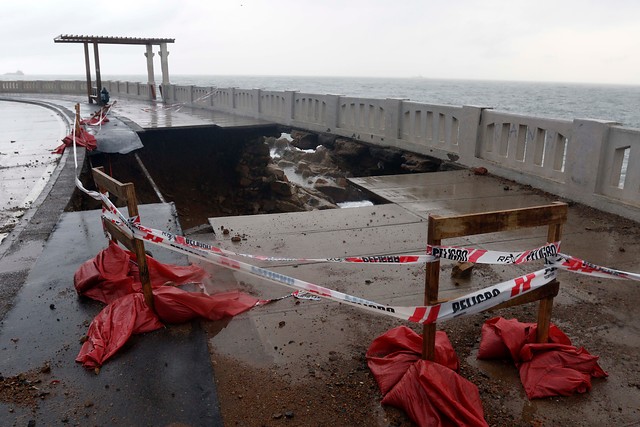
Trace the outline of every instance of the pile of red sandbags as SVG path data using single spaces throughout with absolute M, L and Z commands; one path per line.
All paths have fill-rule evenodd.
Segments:
M 149 332 L 164 327 L 163 323 L 181 323 L 196 318 L 216 320 L 229 316 L 234 316 L 255 306 L 259 300 L 240 292 L 230 292 L 213 295 L 185 291 L 175 286 L 191 282 L 200 282 L 206 273 L 198 266 L 182 266 L 163 264 L 147 256 L 147 263 L 154 296 L 155 313 L 147 305 L 144 299 L 135 254 L 122 249 L 115 243 L 111 242 L 107 248 L 81 266 L 74 275 L 74 284 L 78 293 L 107 304 L 91 323 L 86 339 L 76 359 L 87 368 L 98 368 L 119 350 L 133 334 Z

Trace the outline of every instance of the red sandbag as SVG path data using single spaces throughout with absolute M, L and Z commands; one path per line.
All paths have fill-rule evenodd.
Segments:
M 85 147 L 87 151 L 94 151 L 97 147 L 97 142 L 95 136 L 88 132 L 84 128 L 80 127 L 79 131 L 75 132 L 75 141 L 77 146 L 81 146 Z M 74 134 L 69 134 L 62 139 L 62 144 L 55 149 L 52 153 L 55 154 L 61 154 L 64 152 L 65 148 L 73 145 L 73 140 Z
M 390 330 L 373 341 L 366 354 L 369 367 L 373 373 L 383 395 L 387 393 L 402 377 L 410 366 L 421 359 L 422 349 L 422 336 L 405 326 L 401 326 Z M 459 362 L 445 331 L 436 331 L 436 342 L 435 361 L 455 371 L 459 370 Z
M 144 301 L 144 296 L 139 292 L 121 297 L 105 307 L 94 319 L 91 324 L 85 341 L 76 359 L 86 367 L 92 369 L 100 366 L 123 346 L 132 334 L 148 332 L 161 328 L 163 325 L 149 308 Z
M 188 292 L 172 286 L 163 286 L 153 290 L 154 296 L 154 303 L 157 314 L 164 323 L 182 323 L 197 318 L 204 318 L 210 320 L 216 320 L 237 315 L 255 306 L 258 300 L 244 293 L 236 291 L 222 293 L 209 296 L 201 293 Z
M 109 246 L 105 249 L 99 252 L 96 257 L 87 261 L 81 265 L 74 275 L 74 283 L 77 293 L 102 302 L 107 304 L 123 296 L 134 292 L 133 285 L 134 281 L 133 277 L 129 275 L 130 265 L 130 252 L 121 249 L 116 243 L 110 242 Z
M 572 345 L 570 339 L 556 326 L 552 324 L 549 329 L 549 343 L 536 343 L 537 325 L 533 323 L 523 323 L 513 319 L 494 318 L 486 321 L 482 329 L 482 336 L 478 355 L 478 359 L 506 358 L 510 357 L 519 369 L 521 380 L 529 399 L 562 395 L 567 396 L 576 393 L 583 393 L 591 389 L 591 377 L 606 377 L 607 373 L 597 365 L 598 357 L 590 355 L 584 348 L 578 349 Z
M 443 426 L 449 427 L 464 426 L 489 426 L 484 418 L 481 400 L 476 386 L 453 371 L 437 363 L 424 360 L 419 360 L 412 365 L 394 388 L 383 398 L 382 403 L 402 408 L 417 425 L 430 427 Z
M 400 326 L 389 331 L 374 340 L 367 351 L 367 362 L 384 396 L 382 403 L 399 407 L 405 410 L 415 423 L 422 426 L 452 426 L 457 425 L 486 426 L 478 390 L 474 385 L 458 375 L 459 362 L 445 331 L 436 331 L 435 362 L 421 360 L 422 344 L 422 336 L 405 326 Z
M 591 377 L 603 378 L 608 375 L 597 363 L 599 357 L 591 355 L 583 348 L 578 349 L 572 345 L 552 344 L 526 344 L 520 352 L 521 363 L 519 368 L 521 380 L 529 399 L 561 395 L 568 396 L 576 393 L 585 393 L 591 389 Z
M 88 337 L 75 360 L 88 368 L 95 368 L 100 366 L 123 346 L 131 335 L 153 331 L 164 326 L 161 321 L 172 323 L 179 323 L 198 318 L 216 320 L 229 316 L 234 316 L 254 307 L 259 300 L 240 292 L 229 292 L 211 296 L 200 293 L 187 292 L 174 286 L 161 286 L 167 282 L 180 283 L 201 281 L 206 272 L 196 266 L 179 266 L 163 264 L 149 257 L 147 259 L 157 315 L 147 307 L 142 294 L 138 268 L 135 262 L 135 255 L 122 249 L 115 243 L 111 242 L 108 247 L 99 253 L 95 258 L 84 263 L 74 274 L 74 283 L 78 293 L 109 304 L 96 316 L 89 328 Z
M 135 292 L 140 292 L 141 286 L 138 267 L 135 263 L 137 259 L 134 253 L 124 250 L 116 243 L 111 241 L 108 247 L 100 252 L 96 257 L 84 263 L 76 272 L 74 276 L 74 284 L 78 293 L 107 304 L 125 295 Z M 189 282 L 201 282 L 206 273 L 199 266 L 183 266 L 163 264 L 150 257 L 146 257 L 151 284 L 153 288 L 161 286 L 167 282 L 172 282 L 176 284 L 183 284 Z
M 505 359 L 509 357 L 515 361 L 519 361 L 519 354 L 520 350 L 526 343 L 536 343 L 537 324 L 520 322 L 516 319 L 505 319 L 501 317 L 497 317 L 488 320 L 483 324 L 481 332 L 481 340 L 477 357 L 479 359 Z M 570 339 L 555 325 L 551 324 L 549 330 L 549 342 L 561 344 L 571 345 Z

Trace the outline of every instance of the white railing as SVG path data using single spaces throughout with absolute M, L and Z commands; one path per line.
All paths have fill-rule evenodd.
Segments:
M 453 159 L 463 166 L 484 166 L 492 173 L 610 212 L 640 221 L 640 129 L 626 128 L 611 122 L 579 119 L 569 120 L 547 119 L 501 112 L 479 107 L 433 105 L 398 99 L 375 99 L 304 93 L 293 91 L 264 91 L 256 89 L 222 88 L 168 85 L 162 89 L 165 102 L 214 110 L 271 121 L 287 126 L 351 138 L 370 144 L 415 152 L 446 160 Z M 85 81 L 0 81 L 0 93 L 36 93 L 87 94 Z M 102 83 L 113 96 L 150 99 L 155 88 L 143 83 L 106 81 Z

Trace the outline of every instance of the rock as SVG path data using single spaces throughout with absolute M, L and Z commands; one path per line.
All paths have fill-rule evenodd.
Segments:
M 318 143 L 323 146 L 325 147 L 332 148 L 335 146 L 335 142 L 337 138 L 335 135 L 327 134 L 321 134 L 319 135 L 318 136 Z
M 310 166 L 309 162 L 304 161 L 300 161 L 296 164 L 295 168 L 295 172 L 304 175 L 305 172 L 310 173 L 311 173 Z
M 266 173 L 275 177 L 276 180 L 281 181 L 288 182 L 288 180 L 284 172 L 281 168 L 276 165 L 272 163 L 271 163 L 267 166 L 266 171 Z
M 334 183 L 329 182 L 325 183 L 320 183 L 319 184 L 317 180 L 313 188 L 330 197 L 334 202 L 345 202 L 348 198 L 348 191 L 343 187 L 338 186 Z
M 317 210 L 334 209 L 339 207 L 333 203 L 334 202 L 329 201 L 325 195 L 314 189 L 310 188 L 298 187 L 298 185 L 295 189 L 297 197 L 300 199 L 305 206 L 306 210 Z
M 439 161 L 415 154 L 411 153 L 406 153 L 403 155 L 404 161 L 401 165 L 401 169 L 412 173 L 433 172 L 439 170 L 440 165 Z
M 305 211 L 304 207 L 290 201 L 284 200 L 276 200 L 275 203 L 274 207 L 275 211 L 280 212 L 296 212 Z
M 299 131 L 292 131 L 291 135 L 293 139 L 291 145 L 304 150 L 309 149 L 315 149 L 318 145 L 318 135 L 311 133 Z
M 488 172 L 487 168 L 483 167 L 476 167 L 471 169 L 475 175 L 486 175 Z
M 284 181 L 277 180 L 270 183 L 270 189 L 273 194 L 283 196 L 291 196 L 292 194 L 291 188 L 289 183 Z
M 403 161 L 403 153 L 396 149 L 387 148 L 369 147 L 369 152 L 372 157 L 385 163 L 400 165 Z
M 335 142 L 334 153 L 337 156 L 349 158 L 354 158 L 362 156 L 367 152 L 367 148 L 363 145 L 347 139 L 338 138 Z
M 459 279 L 468 279 L 471 275 L 474 264 L 470 262 L 460 262 L 452 267 L 451 277 Z

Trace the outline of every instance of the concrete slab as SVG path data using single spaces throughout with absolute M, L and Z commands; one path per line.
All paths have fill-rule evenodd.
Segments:
M 96 137 L 97 151 L 104 153 L 113 153 L 126 154 L 144 147 L 137 133 L 124 122 L 115 116 L 111 115 L 109 122 L 105 123 L 100 126 L 90 126 L 89 129 Z
M 82 263 L 93 256 L 108 243 L 102 233 L 99 210 L 63 214 L 44 251 L 31 270 L 13 308 L 5 317 L 0 335 L 0 371 L 5 377 L 31 370 L 37 370 L 48 362 L 52 369 L 38 386 L 49 394 L 34 409 L 0 401 L 0 425 L 26 425 L 33 419 L 37 425 L 56 425 L 66 423 L 73 425 L 221 425 L 215 387 L 204 334 L 197 322 L 168 328 L 133 338 L 124 349 L 104 366 L 99 375 L 87 371 L 74 361 L 81 346 L 79 339 L 86 333 L 89 322 L 102 308 L 100 304 L 77 297 L 73 285 L 73 274 Z M 161 229 L 179 231 L 173 205 L 141 205 L 141 216 L 146 223 Z M 150 248 L 157 259 L 164 262 L 183 263 L 185 258 L 158 248 Z

